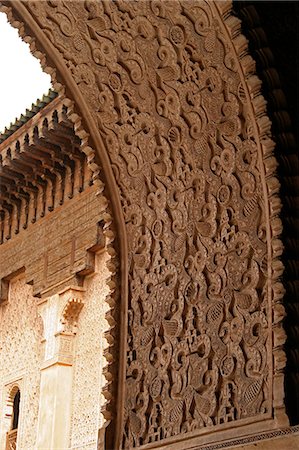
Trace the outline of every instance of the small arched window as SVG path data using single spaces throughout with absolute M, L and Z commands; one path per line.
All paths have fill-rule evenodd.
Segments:
M 16 449 L 17 444 L 18 428 L 19 424 L 20 402 L 20 397 L 21 397 L 19 388 L 16 385 L 12 390 L 10 394 L 7 407 L 8 406 L 10 410 L 10 425 L 7 432 L 6 443 L 6 450 Z
M 10 429 L 14 430 L 18 428 L 19 417 L 20 399 L 20 390 L 17 390 L 13 400 L 13 409 L 12 424 L 12 428 Z

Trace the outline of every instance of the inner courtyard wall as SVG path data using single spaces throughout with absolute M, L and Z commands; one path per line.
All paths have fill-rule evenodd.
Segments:
M 95 270 L 94 274 L 85 278 L 84 287 L 86 290 L 84 296 L 85 300 L 85 304 L 80 315 L 78 325 L 78 333 L 75 340 L 74 359 L 74 368 L 71 428 L 70 448 L 75 450 L 91 450 L 96 448 L 98 435 L 98 430 L 103 426 L 103 417 L 101 413 L 101 408 L 105 400 L 101 392 L 101 388 L 105 383 L 102 373 L 105 360 L 103 356 L 103 352 L 106 346 L 106 341 L 104 337 L 104 333 L 108 326 L 105 315 L 108 308 L 105 299 L 109 289 L 106 282 L 109 274 L 106 264 L 108 253 L 101 253 L 96 255 Z
M 41 342 L 43 330 L 42 320 L 38 313 L 37 299 L 32 294 L 32 287 L 26 284 L 24 274 L 10 281 L 8 302 L 0 306 L 0 391 L 1 395 L 0 412 L 0 449 L 5 450 L 6 433 L 11 425 L 11 419 L 6 417 L 7 409 L 7 400 L 13 386 L 18 385 L 21 393 L 20 410 L 18 433 L 18 449 L 30 450 L 34 448 L 36 440 L 40 386 L 40 366 L 42 355 L 42 349 Z
M 17 385 L 21 392 L 20 415 L 18 434 L 18 450 L 32 450 L 37 448 L 38 418 L 40 395 L 41 366 L 44 358 L 45 340 L 51 339 L 49 332 L 44 333 L 43 321 L 39 313 L 39 299 L 32 295 L 32 287 L 25 283 L 25 275 L 21 274 L 10 281 L 8 302 L 0 306 L 0 385 L 1 399 L 0 409 L 1 413 L 0 424 L 0 449 L 5 450 L 6 434 L 11 425 L 11 419 L 7 417 L 7 399 L 12 388 Z M 72 399 L 66 398 L 65 401 L 71 403 L 70 427 L 69 448 L 76 449 L 95 449 L 97 444 L 98 431 L 104 421 L 100 411 L 105 399 L 101 394 L 101 387 L 104 383 L 102 372 L 104 362 L 103 353 L 105 346 L 105 340 L 102 335 L 107 327 L 105 316 L 107 308 L 105 301 L 108 288 L 105 284 L 108 274 L 106 266 L 107 254 L 102 252 L 95 255 L 95 272 L 85 279 L 83 289 L 84 305 L 77 326 L 77 333 L 74 339 L 74 355 L 72 389 Z M 49 319 L 57 294 L 48 298 L 45 302 Z M 53 327 L 48 323 L 47 329 L 55 329 L 55 314 L 52 314 Z M 60 380 L 62 385 L 65 380 Z

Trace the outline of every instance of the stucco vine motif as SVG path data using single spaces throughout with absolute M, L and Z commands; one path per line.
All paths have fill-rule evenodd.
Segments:
M 132 448 L 198 429 L 269 413 L 272 407 L 270 390 L 272 363 L 269 339 L 271 327 L 267 278 L 268 272 L 265 194 L 260 178 L 261 164 L 253 113 L 236 58 L 217 9 L 212 2 L 154 0 L 142 2 L 117 1 L 113 2 L 29 2 L 26 7 L 62 55 L 92 113 L 106 146 L 120 193 L 128 238 L 128 259 L 129 283 L 125 409 L 122 448 Z M 265 105 L 260 97 L 255 100 L 262 116 Z M 268 122 L 261 122 L 260 134 L 268 129 Z M 258 93 L 259 85 L 254 82 L 252 98 Z M 273 180 L 269 193 L 275 192 L 277 186 Z

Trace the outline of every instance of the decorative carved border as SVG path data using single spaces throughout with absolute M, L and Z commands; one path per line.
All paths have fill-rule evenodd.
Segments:
M 242 18 L 242 28 L 250 40 L 250 47 L 256 58 L 259 76 L 263 79 L 263 89 L 265 97 L 269 100 L 268 107 L 269 116 L 272 121 L 273 138 L 276 142 L 275 154 L 279 164 L 279 178 L 282 187 L 281 198 L 283 205 L 282 222 L 284 228 L 282 238 L 285 248 L 283 258 L 285 269 L 283 281 L 286 291 L 284 302 L 287 313 L 287 318 L 284 324 L 288 339 L 285 346 L 287 359 L 285 381 L 286 407 L 291 423 L 295 424 L 299 417 L 299 388 L 296 389 L 296 354 L 293 347 L 298 348 L 295 331 L 298 315 L 299 289 L 295 258 L 297 254 L 295 237 L 296 233 L 295 217 L 298 212 L 295 201 L 298 197 L 298 186 L 292 180 L 296 178 L 299 161 L 292 119 L 289 114 L 289 105 L 285 96 L 285 87 L 282 83 L 278 72 L 280 60 L 273 56 L 274 49 L 269 42 L 270 37 L 264 23 L 265 17 L 261 12 L 258 4 L 251 2 L 235 2 L 234 7 L 238 16 Z
M 245 445 L 258 442 L 280 437 L 294 434 L 299 433 L 299 426 L 291 427 L 275 431 L 263 433 L 260 433 L 256 435 L 243 438 L 235 439 L 217 444 L 213 444 L 201 447 L 191 447 L 190 450 L 194 450 L 198 449 L 203 450 L 216 450 L 226 448 L 231 448 L 234 446 Z
M 267 234 L 268 256 L 269 303 L 272 307 L 273 315 L 272 329 L 273 333 L 272 347 L 273 351 L 273 401 L 273 406 L 276 411 L 277 419 L 280 415 L 285 424 L 288 420 L 285 414 L 284 397 L 284 375 L 283 371 L 286 363 L 286 357 L 283 348 L 286 338 L 282 322 L 285 316 L 285 310 L 282 302 L 285 290 L 280 280 L 284 270 L 284 266 L 280 258 L 283 251 L 283 244 L 280 238 L 282 231 L 282 222 L 279 216 L 281 209 L 281 201 L 279 195 L 280 183 L 276 176 L 277 161 L 273 153 L 275 144 L 271 137 L 271 123 L 267 115 L 266 101 L 261 93 L 261 81 L 255 74 L 255 63 L 253 59 L 248 53 L 248 43 L 241 29 L 241 20 L 233 15 L 231 0 L 222 2 L 216 2 L 215 6 L 222 18 L 228 34 L 231 38 L 232 43 L 243 79 L 243 84 L 246 88 L 246 94 L 252 109 L 252 114 L 255 119 L 256 132 L 259 137 L 259 147 L 260 169 L 264 169 L 261 179 L 263 185 L 265 205 L 267 217 Z

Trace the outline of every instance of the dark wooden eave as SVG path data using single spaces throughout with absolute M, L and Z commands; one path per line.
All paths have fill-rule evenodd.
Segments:
M 38 194 L 43 197 L 43 206 L 40 212 L 35 212 L 29 221 L 34 222 L 38 219 L 37 215 L 42 217 L 49 211 L 53 211 L 56 205 L 62 205 L 67 198 L 71 198 L 74 194 L 74 188 L 75 182 L 79 192 L 83 191 L 86 184 L 86 157 L 80 149 L 81 141 L 74 131 L 74 126 L 68 117 L 69 109 L 63 98 L 55 96 L 50 102 L 46 104 L 20 126 L 16 128 L 12 134 L 7 131 L 6 136 L 0 144 L 0 218 L 3 223 L 7 222 L 12 223 L 12 217 L 14 213 L 14 233 L 18 233 L 21 227 L 26 228 L 28 224 L 29 202 L 36 202 Z M 0 244 L 11 237 L 11 230 L 4 237 L 3 224 L 0 239 Z

